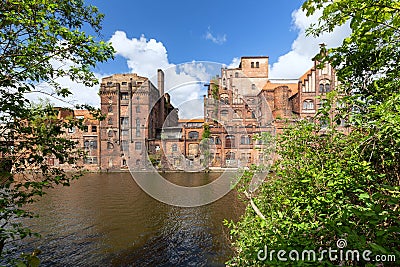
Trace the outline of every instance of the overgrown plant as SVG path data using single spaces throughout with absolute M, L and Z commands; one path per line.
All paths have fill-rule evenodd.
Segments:
M 232 228 L 231 233 L 235 239 L 234 244 L 239 254 L 230 261 L 231 265 L 241 266 L 284 265 L 292 266 L 314 264 L 318 261 L 292 261 L 286 262 L 279 261 L 275 254 L 271 261 L 269 254 L 266 261 L 260 261 L 256 255 L 267 246 L 271 250 L 297 251 L 301 254 L 302 250 L 313 250 L 317 253 L 323 249 L 336 249 L 336 240 L 345 238 L 350 249 L 362 251 L 369 249 L 376 254 L 395 254 L 398 258 L 400 253 L 396 249 L 399 245 L 398 221 L 399 215 L 398 206 L 400 195 L 398 188 L 373 168 L 373 164 L 360 158 L 359 141 L 364 135 L 360 132 L 353 132 L 348 136 L 333 128 L 323 129 L 323 135 L 319 125 L 304 121 L 289 128 L 278 138 L 277 151 L 281 158 L 274 165 L 274 173 L 258 189 L 254 202 L 266 219 L 261 219 L 250 205 L 239 223 L 232 223 L 227 224 Z M 347 265 L 358 264 L 354 261 L 340 262 L 325 257 L 320 264 L 327 265 L 343 264 Z M 251 172 L 247 174 L 248 180 L 253 176 Z M 242 188 L 250 186 L 245 183 Z
M 317 36 L 349 21 L 352 32 L 339 48 L 327 49 L 323 46 L 317 59 L 323 62 L 329 62 L 336 70 L 339 82 L 336 94 L 340 96 L 341 104 L 334 109 L 334 93 L 328 97 L 312 122 L 302 120 L 289 127 L 277 140 L 277 153 L 279 158 L 274 165 L 275 174 L 259 187 L 257 195 L 253 200 L 265 219 L 260 218 L 250 204 L 240 222 L 229 222 L 237 254 L 228 263 L 232 266 L 303 266 L 308 265 L 339 266 L 398 266 L 400 258 L 400 215 L 399 211 L 400 195 L 399 179 L 400 161 L 400 103 L 399 64 L 400 2 L 392 0 L 355 1 L 345 0 L 309 0 L 304 3 L 303 8 L 309 16 L 319 9 L 323 10 L 319 23 L 310 28 L 309 33 Z M 322 250 L 339 250 L 337 242 L 340 238 L 348 243 L 343 247 L 344 257 L 338 252 L 335 257 L 321 256 Z M 351 130 L 346 134 L 335 123 L 344 119 Z M 302 251 L 316 251 L 316 260 L 312 255 L 302 258 Z M 287 261 L 280 260 L 277 256 L 278 250 L 284 250 Z M 357 259 L 357 254 L 346 256 L 346 250 L 356 250 L 360 253 Z M 373 257 L 377 255 L 385 255 L 388 261 L 380 261 Z M 361 254 L 368 250 L 373 252 L 365 259 Z M 328 122 L 326 129 L 319 126 L 322 121 Z M 293 252 L 289 258 L 289 251 L 298 251 L 299 257 Z M 270 254 L 273 249 L 275 254 Z
M 210 135 L 211 137 L 210 127 L 208 123 L 204 123 L 203 125 L 203 129 L 202 138 L 200 142 L 200 146 L 201 152 L 204 157 L 203 166 L 204 166 L 206 171 L 208 171 L 211 158 L 210 143 Z
M 58 78 L 68 77 L 73 81 L 89 86 L 97 84 L 97 79 L 90 69 L 98 62 L 103 62 L 112 57 L 114 52 L 111 45 L 94 36 L 84 33 L 83 27 L 95 34 L 100 33 L 103 16 L 96 7 L 85 5 L 83 0 L 72 1 L 60 0 L 53 1 L 41 0 L 13 0 L 0 2 L 0 142 L 1 174 L 0 183 L 0 257 L 5 257 L 4 245 L 9 241 L 23 238 L 31 233 L 29 229 L 25 229 L 18 218 L 33 215 L 25 210 L 25 205 L 35 200 L 44 194 L 46 189 L 57 184 L 68 185 L 76 175 L 66 173 L 62 168 L 49 166 L 47 159 L 51 156 L 73 167 L 77 161 L 83 157 L 83 153 L 77 148 L 76 143 L 65 138 L 65 130 L 72 127 L 82 127 L 82 122 L 72 118 L 60 119 L 55 109 L 48 105 L 32 105 L 27 96 L 31 92 L 47 94 L 62 100 L 72 92 L 58 83 Z M 99 111 L 85 106 L 98 115 Z M 36 254 L 23 258 L 36 258 Z

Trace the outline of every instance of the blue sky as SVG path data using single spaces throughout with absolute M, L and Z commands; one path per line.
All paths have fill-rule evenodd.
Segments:
M 264 1 L 255 0 L 241 1 L 222 1 L 216 0 L 190 1 L 125 1 L 117 0 L 111 1 L 94 0 L 87 2 L 99 7 L 100 11 L 105 14 L 103 26 L 103 37 L 108 40 L 117 30 L 125 32 L 128 38 L 139 38 L 142 34 L 148 39 L 154 39 L 163 43 L 168 52 L 168 58 L 171 63 L 178 64 L 194 60 L 210 61 L 229 64 L 234 57 L 257 55 L 269 55 L 271 63 L 278 61 L 278 57 L 290 51 L 292 43 L 297 36 L 297 32 L 292 23 L 292 12 L 301 7 L 302 1 L 296 0 Z M 117 57 L 115 61 L 104 64 L 98 68 L 103 72 L 124 72 L 129 70 L 123 58 Z M 216 39 L 205 38 L 209 32 Z
M 337 47 L 350 32 L 347 24 L 317 38 L 306 36 L 306 30 L 310 24 L 318 21 L 319 12 L 308 18 L 301 9 L 302 0 L 255 0 L 239 1 L 235 0 L 169 1 L 156 0 L 150 1 L 88 0 L 87 3 L 99 7 L 100 12 L 105 14 L 101 39 L 112 43 L 117 52 L 115 59 L 99 65 L 93 70 L 99 79 L 115 73 L 129 73 L 134 72 L 149 78 L 156 84 L 154 78 L 159 68 L 166 72 L 166 91 L 171 94 L 172 103 L 180 109 L 180 117 L 185 118 L 202 117 L 202 97 L 206 94 L 204 84 L 212 77 L 219 73 L 223 63 L 229 67 L 237 67 L 241 56 L 269 56 L 270 78 L 278 78 L 297 79 L 313 65 L 312 58 L 318 52 L 320 43 L 325 43 L 329 47 Z M 58 81 L 70 89 L 74 95 L 68 100 L 73 103 L 84 103 L 99 107 L 100 103 L 98 92 L 99 86 L 88 88 L 70 81 L 66 76 Z M 53 100 L 56 105 L 64 105 Z

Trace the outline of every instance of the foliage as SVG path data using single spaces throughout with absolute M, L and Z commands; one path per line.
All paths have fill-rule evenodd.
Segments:
M 325 31 L 331 31 L 336 26 L 349 21 L 352 33 L 349 37 L 344 40 L 342 46 L 324 51 L 318 56 L 321 60 L 331 62 L 332 66 L 337 70 L 337 74 L 341 82 L 341 92 L 344 96 L 343 101 L 344 107 L 341 111 L 340 117 L 348 119 L 351 124 L 364 130 L 366 134 L 364 156 L 370 157 L 376 168 L 392 177 L 398 181 L 400 177 L 400 165 L 399 112 L 400 82 L 400 71 L 398 67 L 400 55 L 399 37 L 400 33 L 400 1 L 396 0 L 364 1 L 356 1 L 342 0 L 326 5 L 318 26 L 316 25 L 309 30 L 310 34 L 318 35 Z M 323 1 L 306 1 L 304 7 L 309 13 L 313 13 L 316 4 Z
M 336 129 L 322 130 L 315 124 L 303 121 L 285 131 L 278 139 L 278 152 L 281 157 L 274 165 L 275 174 L 258 188 L 258 194 L 254 201 L 267 220 L 261 220 L 249 206 L 241 221 L 229 224 L 232 229 L 231 233 L 235 238 L 234 246 L 239 249 L 238 255 L 229 264 L 240 266 L 275 265 L 286 265 L 275 257 L 273 261 L 262 262 L 257 259 L 257 252 L 265 246 L 276 251 L 282 249 L 288 252 L 294 249 L 300 252 L 305 249 L 314 250 L 336 248 L 336 241 L 341 238 L 346 239 L 350 248 L 362 251 L 368 249 L 377 253 L 393 254 L 399 245 L 398 205 L 400 197 L 399 187 L 374 170 L 373 163 L 360 159 L 359 140 L 365 135 L 361 132 L 354 132 L 350 135 L 345 135 Z M 322 264 L 339 264 L 339 262 L 331 262 L 326 257 Z M 287 265 L 293 266 L 304 263 L 288 261 Z M 245 179 L 253 175 L 249 172 Z M 350 261 L 344 265 L 351 265 Z M 398 258 L 400 253 L 396 251 Z
M 61 86 L 58 82 L 58 78 L 65 77 L 91 87 L 99 81 L 90 70 L 98 62 L 103 62 L 112 57 L 114 52 L 112 46 L 86 33 L 82 29 L 90 30 L 95 34 L 99 34 L 103 15 L 99 13 L 96 7 L 86 6 L 82 0 L 73 1 L 59 0 L 54 1 L 40 0 L 12 0 L 0 2 L 0 99 L 0 146 L 1 166 L 0 211 L 0 254 L 4 255 L 3 247 L 7 241 L 23 238 L 32 232 L 23 227 L 16 218 L 34 215 L 25 210 L 25 204 L 32 202 L 44 194 L 44 190 L 57 184 L 68 185 L 72 179 L 78 177 L 79 173 L 66 173 L 62 168 L 49 166 L 48 157 L 54 157 L 72 167 L 84 156 L 83 152 L 78 149 L 75 142 L 65 137 L 66 128 L 82 127 L 82 121 L 73 118 L 59 119 L 57 110 L 47 104 L 32 105 L 26 95 L 33 92 L 42 92 L 61 99 L 71 94 L 70 90 Z M 90 108 L 96 116 L 100 114 L 98 110 Z M 53 91 L 43 90 L 44 87 Z
M 208 123 L 204 123 L 203 126 L 202 140 L 200 142 L 200 147 L 202 155 L 204 155 L 203 167 L 204 165 L 208 171 L 208 169 L 210 160 L 211 160 L 210 141 L 211 132 L 210 131 L 210 127 Z
M 21 258 L 22 259 L 17 260 L 14 262 L 12 263 L 17 267 L 36 267 L 40 266 L 40 260 L 38 256 L 42 253 L 41 252 L 40 250 L 36 250 L 30 254 L 24 253 L 22 253 Z
M 202 139 L 206 139 L 210 138 L 210 128 L 209 124 L 205 123 L 204 122 L 203 127 Z
M 161 166 L 161 162 L 160 158 L 161 158 L 160 154 L 156 154 L 150 155 L 149 153 L 148 157 L 152 166 L 156 167 L 160 167 Z
M 309 33 L 317 36 L 349 21 L 352 32 L 340 47 L 327 49 L 323 46 L 317 58 L 320 62 L 328 62 L 335 68 L 340 84 L 336 93 L 340 98 L 340 103 L 336 106 L 335 93 L 330 94 L 316 116 L 315 122 L 299 121 L 279 136 L 277 147 L 279 158 L 274 165 L 275 175 L 259 187 L 257 196 L 253 196 L 253 200 L 266 219 L 262 220 L 249 205 L 241 221 L 227 223 L 231 230 L 237 254 L 228 264 L 237 266 L 284 265 L 315 265 L 317 261 L 277 261 L 276 252 L 281 249 L 287 251 L 286 258 L 290 250 L 313 250 L 317 252 L 328 248 L 337 249 L 336 241 L 341 238 L 347 240 L 347 250 L 372 251 L 374 255 L 395 255 L 398 262 L 365 262 L 360 255 L 360 260 L 330 260 L 326 255 L 319 265 L 368 265 L 381 264 L 397 267 L 400 256 L 400 216 L 399 212 L 400 194 L 400 90 L 398 61 L 399 57 L 400 5 L 398 0 L 336 0 L 307 0 L 302 7 L 310 15 L 320 8 L 324 10 L 318 24 L 309 28 Z M 256 254 L 266 245 L 270 251 L 275 250 L 274 260 L 259 261 Z M 338 129 L 335 122 L 343 118 L 352 129 L 345 135 L 342 129 Z M 321 128 L 319 121 L 328 121 L 328 128 Z M 242 187 L 248 186 L 245 182 Z
M 212 98 L 215 100 L 219 100 L 219 83 L 218 78 L 213 78 L 210 83 L 211 88 Z

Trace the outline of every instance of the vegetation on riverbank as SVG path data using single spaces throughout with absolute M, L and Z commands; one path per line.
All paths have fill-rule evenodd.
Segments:
M 75 142 L 64 137 L 65 129 L 76 127 L 83 129 L 82 121 L 74 119 L 66 120 L 57 118 L 58 112 L 48 104 L 34 105 L 28 98 L 31 93 L 41 94 L 54 97 L 64 102 L 71 93 L 70 89 L 62 86 L 57 79 L 68 77 L 73 81 L 90 87 L 99 82 L 91 70 L 98 62 L 103 62 L 112 57 L 114 52 L 110 44 L 100 40 L 95 36 L 88 35 L 83 29 L 89 30 L 96 34 L 100 33 L 103 16 L 95 6 L 86 6 L 83 0 L 71 1 L 48 1 L 27 0 L 23 1 L 3 1 L 0 5 L 0 133 L 0 155 L 7 168 L 2 170 L 0 189 L 0 257 L 7 255 L 3 248 L 6 242 L 23 238 L 33 233 L 16 222 L 16 218 L 33 216 L 23 208 L 26 204 L 34 201 L 44 194 L 44 189 L 60 184 L 67 185 L 78 175 L 67 173 L 60 168 L 50 166 L 48 158 L 53 155 L 61 162 L 73 165 L 78 159 L 82 159 L 83 155 Z M 21 261 L 13 262 L 19 266 L 37 266 L 37 251 L 32 254 L 25 255 Z M 25 175 L 27 169 L 39 174 L 33 177 Z M 85 106 L 88 109 L 99 115 L 99 110 Z
M 308 0 L 302 6 L 309 16 L 322 7 L 323 11 L 318 24 L 309 28 L 309 33 L 317 36 L 349 21 L 352 32 L 340 47 L 328 49 L 322 46 L 318 59 L 322 62 L 328 62 L 336 69 L 340 84 L 337 92 L 331 92 L 312 122 L 301 121 L 291 126 L 278 138 L 276 152 L 279 158 L 273 166 L 275 176 L 262 184 L 251 197 L 264 218 L 261 218 L 250 204 L 240 221 L 226 223 L 231 229 L 236 256 L 227 263 L 231 266 L 301 266 L 318 265 L 331 266 L 335 265 L 348 266 L 356 265 L 373 266 L 380 264 L 397 267 L 400 259 L 400 186 L 400 94 L 399 69 L 400 47 L 399 43 L 400 27 L 400 1 L 375 0 L 371 1 L 341 0 L 337 1 Z M 242 180 L 238 190 L 244 192 L 248 188 L 252 173 L 248 172 Z M 337 128 L 336 122 L 344 119 L 351 130 L 348 135 Z M 336 258 L 320 252 L 337 249 Z M 302 252 L 306 250 L 316 251 L 316 259 L 307 253 L 303 259 Z M 345 253 L 350 250 L 359 252 L 359 259 Z M 386 255 L 386 261 L 375 260 L 375 255 Z M 328 121 L 328 128 L 321 128 L 318 121 Z M 334 105 L 338 107 L 335 118 L 331 120 Z M 285 251 L 284 257 L 278 257 L 278 250 Z M 366 251 L 372 251 L 366 256 L 362 253 Z

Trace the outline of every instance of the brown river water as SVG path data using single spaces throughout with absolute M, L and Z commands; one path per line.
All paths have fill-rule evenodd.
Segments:
M 41 217 L 27 220 L 27 225 L 41 234 L 41 238 L 27 238 L 22 241 L 23 248 L 28 251 L 37 248 L 41 250 L 41 266 L 225 266 L 224 262 L 232 256 L 229 237 L 229 231 L 223 224 L 224 219 L 237 221 L 244 209 L 234 189 L 222 198 L 208 205 L 191 208 L 185 208 L 167 205 L 154 199 L 141 190 L 129 173 L 113 173 L 97 174 L 91 173 L 72 183 L 70 187 L 59 187 L 51 190 L 38 202 L 34 203 L 30 208 Z M 190 186 L 206 184 L 219 177 L 219 173 L 165 173 L 163 177 L 177 184 Z

